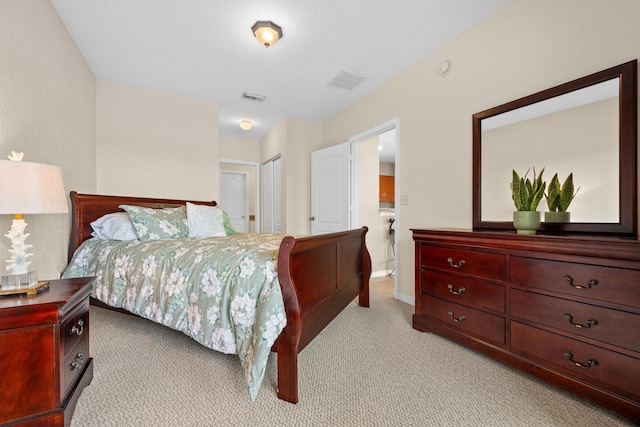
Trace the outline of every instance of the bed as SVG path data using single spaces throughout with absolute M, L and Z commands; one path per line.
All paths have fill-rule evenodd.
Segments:
M 222 242 L 233 247 L 242 247 L 241 252 L 261 253 L 268 258 L 256 261 L 264 270 L 264 276 L 269 278 L 269 265 L 276 271 L 270 276 L 278 286 L 264 292 L 275 307 L 281 298 L 284 311 L 281 323 L 283 328 L 279 334 L 266 341 L 267 351 L 275 351 L 277 355 L 277 397 L 292 403 L 298 403 L 298 354 L 349 304 L 357 297 L 359 306 L 369 307 L 369 281 L 371 273 L 371 261 L 365 242 L 367 226 L 359 229 L 316 236 L 298 237 L 279 235 L 259 235 L 251 234 L 201 239 L 181 239 L 165 243 L 173 246 L 162 250 L 174 253 L 180 252 L 181 258 L 189 258 L 190 254 L 182 256 L 189 241 L 197 241 L 200 265 L 202 255 L 213 251 Z M 105 241 L 99 242 L 92 238 L 93 229 L 90 224 L 107 214 L 123 211 L 121 205 L 136 206 L 160 210 L 176 208 L 190 203 L 202 206 L 216 206 L 216 202 L 207 202 L 167 199 L 80 194 L 75 191 L 71 193 L 72 211 L 72 223 L 69 250 L 69 265 L 64 274 L 68 277 L 86 270 L 72 268 L 89 251 L 86 245 L 106 245 Z M 109 298 L 98 299 L 97 291 L 103 278 L 99 277 L 94 283 L 91 303 L 98 306 L 157 320 L 130 308 L 136 305 L 132 302 L 128 308 L 127 299 L 119 304 L 110 304 Z M 127 245 L 143 252 L 161 244 L 157 241 L 151 241 L 147 246 L 130 241 Z M 263 378 L 252 385 L 249 379 L 250 374 L 246 372 L 251 398 L 254 400 Z M 189 333 L 193 334 L 193 312 L 188 313 Z M 272 327 L 277 309 L 272 309 L 267 326 Z M 266 298 L 262 295 L 256 299 L 256 311 L 261 311 L 260 305 Z M 261 249 L 249 249 L 249 243 L 239 239 L 261 242 L 255 246 Z M 102 254 L 117 250 L 100 246 Z M 190 303 L 199 296 L 192 293 Z M 225 265 L 232 265 L 233 261 L 227 261 Z M 122 247 L 128 243 L 117 242 Z M 235 277 L 234 283 L 242 280 Z M 204 301 L 208 294 L 200 297 Z M 134 294 L 133 298 L 143 298 Z M 216 348 L 201 342 L 211 348 Z

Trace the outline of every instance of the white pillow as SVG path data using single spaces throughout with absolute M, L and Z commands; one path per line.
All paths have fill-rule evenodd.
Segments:
M 107 240 L 115 240 L 124 241 L 137 240 L 137 236 L 135 233 L 129 214 L 125 212 L 115 212 L 117 213 L 106 214 L 97 220 L 92 222 L 91 226 L 94 231 L 92 235 L 100 239 Z
M 188 202 L 186 203 L 187 211 L 187 220 L 189 232 L 188 237 L 211 237 L 226 236 L 224 225 L 223 210 L 214 206 L 199 205 Z

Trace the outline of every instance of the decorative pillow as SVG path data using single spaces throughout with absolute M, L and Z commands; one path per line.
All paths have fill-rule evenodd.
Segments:
M 236 230 L 234 228 L 231 223 L 227 213 L 223 210 L 223 219 L 224 227 L 226 235 L 230 235 L 237 234 Z
M 118 212 L 105 215 L 91 223 L 91 226 L 94 231 L 92 235 L 100 239 L 107 240 L 115 240 L 124 241 L 137 240 L 137 236 L 135 233 L 129 214 L 125 212 Z
M 224 223 L 224 217 L 225 213 L 219 208 L 215 206 L 200 205 L 186 202 L 188 230 L 188 237 L 212 237 L 225 236 L 226 234 Z
M 185 207 L 155 209 L 146 207 L 127 205 L 120 205 L 119 207 L 125 210 L 130 216 L 137 237 L 142 241 L 147 240 L 161 240 L 179 238 L 186 238 L 188 235 L 188 227 Z

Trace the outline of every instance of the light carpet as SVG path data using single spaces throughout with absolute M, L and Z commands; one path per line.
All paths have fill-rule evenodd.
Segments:
M 353 301 L 299 356 L 299 403 L 295 405 L 276 399 L 276 354 L 271 354 L 264 382 L 256 401 L 251 403 L 238 357 L 218 353 L 201 346 L 184 335 L 143 319 L 92 307 L 90 315 L 91 332 L 90 343 L 95 366 L 93 382 L 82 393 L 72 421 L 71 427 L 112 426 L 470 426 L 514 427 L 519 426 L 566 426 L 589 427 L 634 425 L 626 419 L 548 384 L 432 334 L 418 332 L 411 327 L 412 306 L 396 300 L 372 287 L 371 308 L 361 308 Z

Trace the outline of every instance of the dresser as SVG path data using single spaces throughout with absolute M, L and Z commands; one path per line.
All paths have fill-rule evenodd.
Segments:
M 555 236 L 525 236 L 504 232 L 476 232 L 460 230 L 430 230 L 412 229 L 415 248 L 415 312 L 412 325 L 417 330 L 435 333 L 578 395 L 640 423 L 640 241 L 611 238 Z
M 89 299 L 92 278 L 51 280 L 48 288 L 35 295 L 11 296 L 0 297 L 0 385 L 0 426 L 68 426 L 81 391 L 91 382 L 93 375 L 93 361 L 89 354 Z

